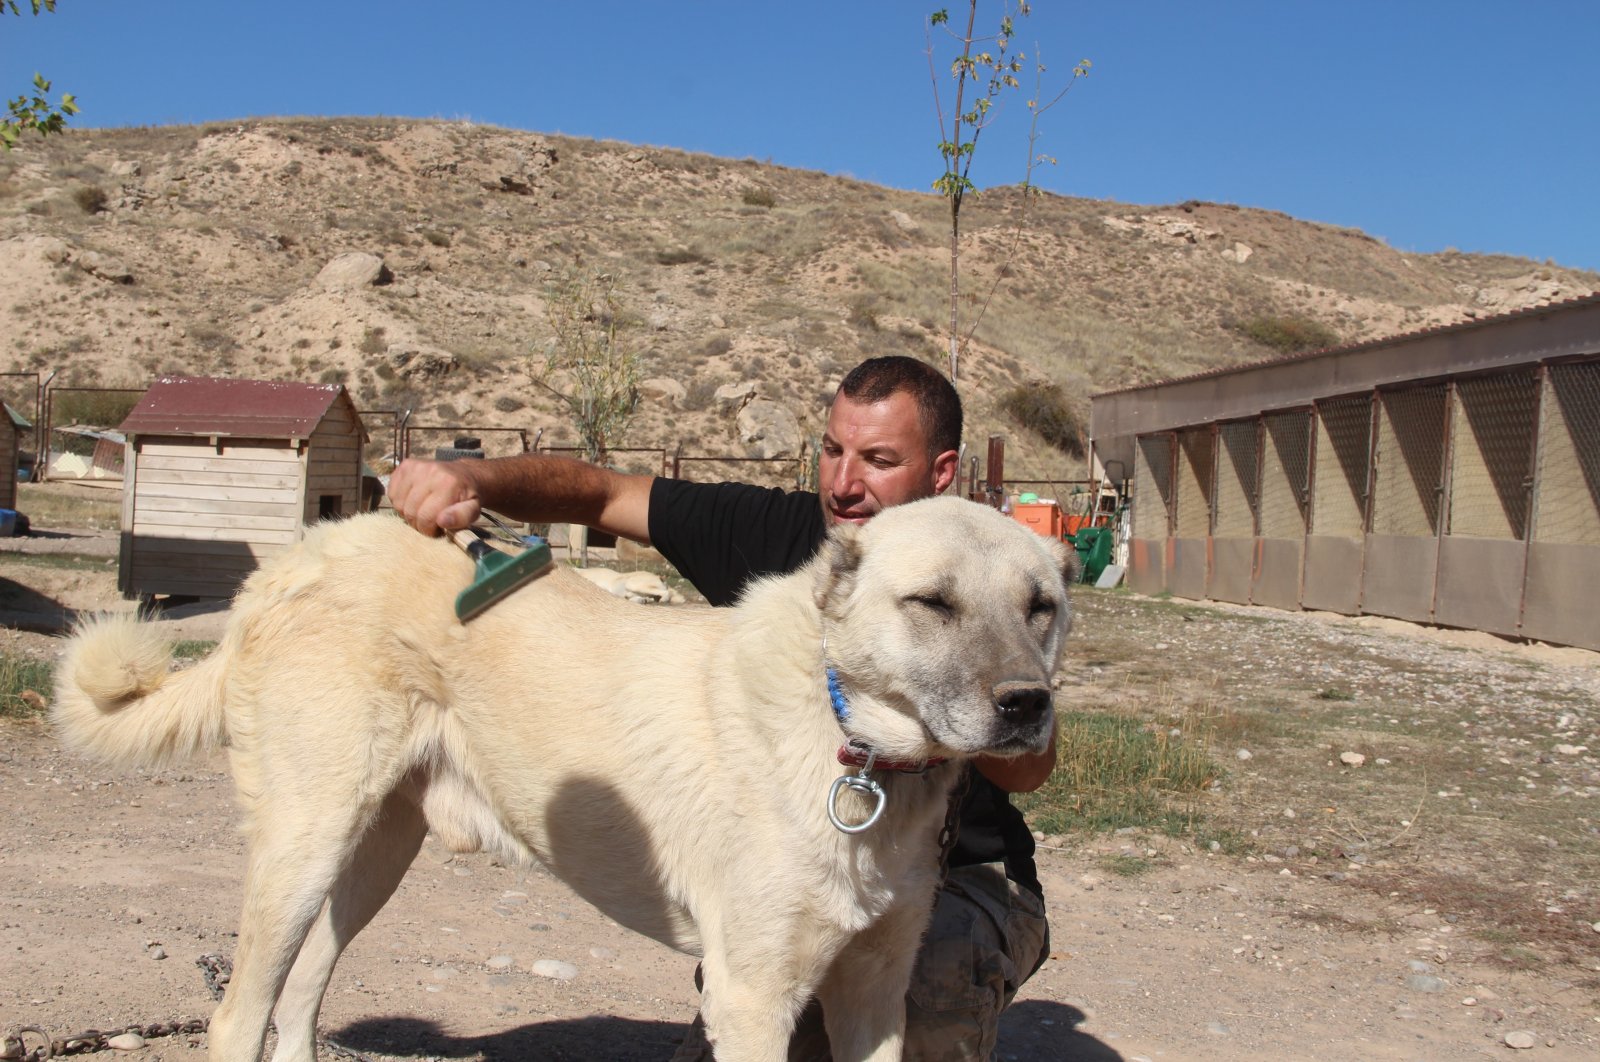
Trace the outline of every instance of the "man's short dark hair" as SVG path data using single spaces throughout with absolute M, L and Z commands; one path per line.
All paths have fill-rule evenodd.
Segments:
M 952 384 L 939 370 L 926 363 L 907 356 L 894 355 L 871 358 L 852 369 L 839 385 L 838 393 L 860 403 L 880 402 L 899 392 L 909 393 L 915 400 L 931 457 L 947 451 L 959 449 L 963 425 L 963 414 L 959 396 Z

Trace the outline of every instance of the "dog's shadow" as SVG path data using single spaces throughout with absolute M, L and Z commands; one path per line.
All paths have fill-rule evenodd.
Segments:
M 332 1042 L 351 1051 L 403 1057 L 468 1058 L 538 1060 L 542 1062 L 590 1062 L 600 1058 L 613 1062 L 661 1062 L 668 1060 L 688 1029 L 687 1023 L 643 1020 L 608 1016 L 593 1016 L 533 1023 L 484 1035 L 452 1036 L 430 1021 L 401 1017 L 359 1021 L 333 1033 Z M 1121 1062 L 1122 1056 L 1103 1042 L 1078 1030 L 1086 1015 L 1076 1007 L 1053 1002 L 1029 1000 L 1015 1004 L 1002 1018 L 996 1057 L 1034 1062 Z
M 337 1045 L 354 1052 L 406 1057 L 466 1058 L 536 1060 L 552 1062 L 590 1062 L 599 1058 L 621 1062 L 659 1062 L 670 1057 L 688 1028 L 687 1023 L 643 1020 L 606 1016 L 593 1016 L 533 1023 L 484 1035 L 453 1036 L 428 1020 L 402 1017 L 361 1020 L 333 1033 L 330 1039 Z

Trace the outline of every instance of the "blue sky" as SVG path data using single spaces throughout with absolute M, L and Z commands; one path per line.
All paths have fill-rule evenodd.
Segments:
M 1081 57 L 1093 60 L 1093 73 L 1044 119 L 1041 149 L 1060 160 L 1036 174 L 1037 183 L 1058 193 L 1148 204 L 1204 199 L 1279 210 L 1301 218 L 1360 228 L 1402 249 L 1504 252 L 1600 271 L 1600 80 L 1592 71 L 1600 24 L 1596 0 L 1352 0 L 1235 2 L 1107 0 L 1094 4 L 1038 0 L 1016 35 L 1026 52 L 1042 54 L 1056 85 Z M 459 118 L 523 129 L 673 147 L 838 173 L 901 188 L 926 189 L 940 170 L 923 20 L 939 0 L 812 0 L 808 2 L 516 2 L 148 0 L 59 0 L 57 14 L 0 20 L 0 91 L 15 96 L 37 69 L 80 98 L 83 125 L 171 124 L 269 115 L 377 115 Z M 980 186 L 1020 180 L 1026 160 L 1024 96 L 1015 96 L 981 143 L 974 178 Z M 979 23 L 994 24 L 997 4 L 984 0 Z

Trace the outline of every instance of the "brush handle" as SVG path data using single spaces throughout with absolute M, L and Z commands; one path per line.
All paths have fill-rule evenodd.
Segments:
M 451 540 L 461 547 L 474 562 L 480 562 L 482 558 L 493 551 L 491 544 L 483 538 L 475 534 L 469 529 L 460 529 L 448 533 Z

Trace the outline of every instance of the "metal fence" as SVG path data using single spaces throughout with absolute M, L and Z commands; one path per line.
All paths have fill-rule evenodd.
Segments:
M 1308 412 L 1295 411 L 1268 415 L 1262 418 L 1263 434 L 1262 466 L 1258 507 L 1261 537 L 1282 539 L 1302 537 L 1307 531 L 1307 523 L 1311 416 Z
M 1143 590 L 1169 589 L 1182 595 L 1393 616 L 1600 648 L 1600 623 L 1594 622 L 1590 587 L 1600 584 L 1600 357 L 1591 356 L 1378 389 L 1243 419 L 1200 424 L 1138 436 L 1135 458 L 1130 584 Z M 1203 584 L 1193 569 L 1205 565 Z
M 1537 482 L 1537 511 L 1533 535 L 1538 542 L 1600 546 L 1600 362 L 1551 366 L 1544 382 Z

